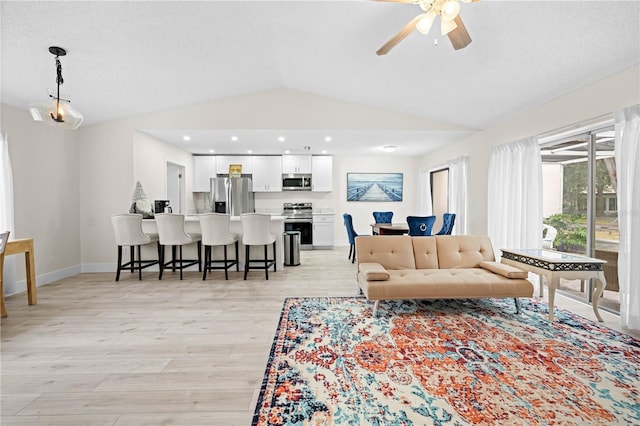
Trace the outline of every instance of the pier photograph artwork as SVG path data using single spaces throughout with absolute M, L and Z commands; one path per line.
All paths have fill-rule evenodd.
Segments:
M 403 173 L 347 173 L 347 201 L 387 201 L 398 202 L 402 201 L 403 195 Z

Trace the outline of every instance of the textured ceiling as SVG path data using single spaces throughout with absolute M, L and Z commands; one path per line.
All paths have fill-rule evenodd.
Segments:
M 374 52 L 420 11 L 417 5 L 366 1 L 296 1 L 96 2 L 1 2 L 2 102 L 26 109 L 27 103 L 43 99 L 55 82 L 53 58 L 46 49 L 53 44 L 69 50 L 63 61 L 64 87 L 75 105 L 85 116 L 85 126 L 173 107 L 207 102 L 268 89 L 287 88 L 451 124 L 471 130 L 486 128 L 504 119 L 640 63 L 640 1 L 484 1 L 461 4 L 461 16 L 474 41 L 466 48 L 455 52 L 446 37 L 438 37 L 435 25 L 429 37 L 414 32 L 384 57 Z M 392 135 L 361 129 L 363 138 L 354 138 L 360 144 L 391 142 L 401 146 L 403 139 L 421 137 L 414 132 L 402 132 Z M 446 143 L 469 134 L 464 131 L 422 135 Z M 225 129 L 209 136 L 227 137 L 244 129 Z M 319 138 L 332 129 L 315 129 L 313 135 Z M 333 144 L 331 153 L 340 153 L 340 145 Z M 406 150 L 403 155 L 415 155 L 417 150 Z M 239 153 L 250 145 L 237 145 Z M 423 153 L 436 146 L 425 144 Z M 257 132 L 246 132 L 247 141 Z M 205 152 L 205 145 L 191 150 Z M 264 129 L 279 133 L 288 129 Z

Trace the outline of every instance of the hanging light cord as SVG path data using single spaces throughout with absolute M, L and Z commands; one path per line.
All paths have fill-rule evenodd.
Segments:
M 56 59 L 57 77 L 57 81 L 58 85 L 62 84 L 64 83 L 62 75 L 62 67 L 59 58 L 59 56 L 56 56 L 55 61 Z
M 57 76 L 56 80 L 57 84 L 56 109 L 55 117 L 52 113 L 51 115 L 52 119 L 58 122 L 64 122 L 63 118 L 60 115 L 60 85 L 63 84 L 62 69 L 61 63 L 58 56 L 55 57 L 56 64 Z

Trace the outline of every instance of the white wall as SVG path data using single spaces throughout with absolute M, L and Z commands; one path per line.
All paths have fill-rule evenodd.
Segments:
M 40 284 L 60 274 L 71 274 L 81 268 L 85 271 L 113 270 L 116 254 L 109 215 L 128 210 L 136 180 L 141 180 L 150 200 L 163 193 L 165 167 L 146 160 L 156 152 L 154 146 L 162 146 L 163 160 L 174 158 L 176 163 L 182 163 L 189 154 L 140 136 L 139 129 L 162 128 L 220 128 L 379 129 L 383 128 L 430 129 L 434 123 L 408 116 L 289 90 L 282 89 L 241 96 L 209 104 L 180 108 L 68 131 L 60 130 L 32 121 L 27 111 L 2 104 L 2 128 L 8 135 L 14 175 L 16 237 L 34 237 L 36 246 L 36 272 Z M 490 148 L 494 145 L 547 131 L 615 111 L 620 108 L 640 102 L 640 67 L 634 67 L 528 112 L 518 115 L 463 141 L 440 149 L 420 159 L 388 157 L 338 157 L 334 159 L 334 191 L 330 194 L 309 194 L 311 200 L 318 208 L 333 208 L 336 213 L 335 229 L 336 243 L 344 243 L 346 239 L 341 216 L 346 211 L 352 213 L 358 233 L 369 233 L 373 210 L 392 209 L 399 220 L 417 209 L 418 168 L 430 169 L 462 155 L 469 155 L 469 178 L 468 229 L 469 233 L 487 233 L 487 171 Z M 401 203 L 348 203 L 345 199 L 346 172 L 405 172 L 405 201 Z M 256 200 L 257 209 L 273 202 L 293 201 L 294 194 L 261 194 Z M 191 188 L 192 164 L 186 164 L 187 189 Z
M 532 110 L 509 118 L 497 125 L 476 134 L 462 141 L 431 152 L 420 161 L 420 168 L 429 170 L 437 167 L 449 160 L 464 155 L 469 156 L 468 175 L 468 194 L 467 233 L 472 234 L 487 234 L 488 165 L 491 148 L 496 145 L 543 133 L 604 115 L 640 102 L 640 66 L 636 66 L 628 70 L 619 73 Z
M 79 168 L 77 138 L 76 132 L 69 130 L 63 130 L 33 121 L 28 111 L 2 104 L 1 128 L 7 133 L 9 152 L 12 164 L 14 188 L 14 208 L 15 230 L 9 239 L 34 238 L 35 264 L 38 285 L 54 281 L 66 276 L 77 274 L 80 270 L 79 185 Z M 26 290 L 25 279 L 24 255 L 15 255 L 15 260 L 18 283 L 4 282 L 6 295 Z
M 161 141 L 141 132 L 134 132 L 134 170 L 133 177 L 135 181 L 140 181 L 150 202 L 156 199 L 167 199 L 167 177 L 166 163 L 168 162 L 185 167 L 186 197 L 186 207 L 188 211 L 194 208 L 191 194 L 193 183 L 193 159 L 191 154 L 174 146 Z M 177 206 L 174 206 L 174 212 L 178 212 Z
M 287 128 L 310 129 L 378 128 L 419 129 L 442 128 L 441 124 L 404 115 L 287 89 L 276 89 L 227 99 L 216 102 L 164 111 L 79 129 L 81 192 L 81 202 L 94 208 L 81 210 L 82 270 L 86 272 L 112 270 L 116 254 L 109 215 L 128 209 L 136 181 L 140 180 L 149 199 L 165 198 L 165 161 L 186 165 L 187 193 L 191 192 L 193 176 L 193 163 L 189 153 L 155 139 L 144 133 L 144 129 L 172 128 Z M 317 208 L 332 208 L 338 213 L 335 225 L 336 241 L 346 240 L 341 214 L 355 209 L 354 224 L 360 233 L 370 233 L 371 211 L 385 207 L 391 203 L 347 203 L 344 196 L 339 195 L 346 187 L 346 172 L 405 172 L 405 194 L 410 194 L 416 183 L 416 160 L 412 158 L 401 158 L 395 163 L 388 161 L 388 157 L 354 157 L 344 161 L 336 159 L 334 163 L 334 191 L 330 194 L 307 194 Z M 301 201 L 288 193 L 280 194 L 259 194 L 256 198 L 256 209 L 280 208 L 283 201 Z M 405 199 L 398 211 L 399 218 L 414 210 L 416 201 L 409 195 Z M 187 196 L 187 210 L 194 209 L 193 198 Z
M 403 222 L 407 215 L 416 214 L 418 201 L 417 189 L 418 187 L 417 158 L 413 157 L 391 156 L 387 155 L 371 157 L 347 156 L 333 156 L 333 189 L 332 193 L 301 192 L 297 191 L 274 193 L 256 193 L 256 210 L 266 212 L 281 211 L 283 202 L 312 202 L 314 209 L 331 209 L 335 212 L 334 229 L 334 240 L 336 245 L 348 245 L 347 237 L 342 215 L 349 212 L 353 217 L 354 227 L 359 234 L 371 234 L 370 224 L 374 222 L 372 212 L 377 210 L 394 212 L 394 221 Z M 353 172 L 403 173 L 404 198 L 402 202 L 346 202 L 346 195 L 347 173 Z
M 135 128 L 130 120 L 122 120 L 118 122 L 81 128 L 77 130 L 80 171 L 80 238 L 82 251 L 80 261 L 83 272 L 103 271 L 105 260 L 115 264 L 116 254 L 115 241 L 109 215 L 128 211 L 136 181 L 133 174 L 134 154 L 133 143 Z

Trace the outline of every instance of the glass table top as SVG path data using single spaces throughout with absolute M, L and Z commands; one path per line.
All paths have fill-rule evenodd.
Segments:
M 545 249 L 500 249 L 504 252 L 512 253 L 517 255 L 526 256 L 551 262 L 587 262 L 591 263 L 596 262 L 606 263 L 605 261 L 580 255 Z

